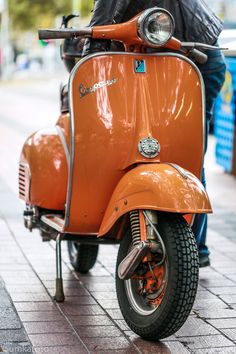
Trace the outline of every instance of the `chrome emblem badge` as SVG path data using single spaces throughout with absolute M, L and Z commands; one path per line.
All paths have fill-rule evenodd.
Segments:
M 141 155 L 147 158 L 153 158 L 159 155 L 160 151 L 160 146 L 159 142 L 155 139 L 151 137 L 148 137 L 141 140 L 140 141 L 138 145 L 138 149 Z
M 97 83 L 90 87 L 86 87 L 82 84 L 80 84 L 79 88 L 80 98 L 82 98 L 87 95 L 91 93 L 95 92 L 99 89 L 104 87 L 113 85 L 113 84 L 117 83 L 118 79 L 119 78 L 113 78 L 113 79 L 105 81 L 101 81 Z

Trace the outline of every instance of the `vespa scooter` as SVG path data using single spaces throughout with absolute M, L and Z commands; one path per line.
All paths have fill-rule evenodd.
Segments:
M 197 49 L 210 47 L 194 43 L 182 43 L 173 37 L 174 21 L 170 13 L 160 8 L 152 8 L 143 12 L 126 23 L 80 29 L 66 28 L 51 30 L 39 30 L 39 38 L 44 39 L 69 39 L 87 37 L 123 42 L 124 48 L 123 52 L 107 52 L 91 54 L 77 62 L 70 75 L 69 84 L 69 101 L 70 113 L 62 113 L 54 128 L 37 131 L 25 141 L 20 159 L 19 172 L 19 193 L 26 205 L 24 214 L 25 226 L 29 229 L 38 228 L 44 240 L 56 239 L 56 301 L 64 301 L 61 265 L 61 240 L 68 241 L 70 258 L 76 271 L 85 272 L 92 268 L 96 260 L 99 243 L 120 243 L 117 261 L 116 276 L 117 297 L 124 318 L 131 329 L 143 338 L 155 340 L 170 336 L 184 324 L 193 306 L 198 284 L 198 253 L 194 236 L 191 230 L 191 221 L 196 213 L 208 213 L 212 211 L 208 196 L 200 181 L 203 161 L 204 143 L 204 87 L 201 75 L 194 62 L 185 55 L 190 55 L 202 63 L 208 58 Z

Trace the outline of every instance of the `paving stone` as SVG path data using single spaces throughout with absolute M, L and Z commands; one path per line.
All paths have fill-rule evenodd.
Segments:
M 200 284 L 206 288 L 213 287 L 222 287 L 231 286 L 235 286 L 235 282 L 226 278 L 224 280 L 220 279 L 221 280 L 215 279 L 205 278 L 200 280 Z
M 65 293 L 66 300 L 66 304 L 70 304 L 85 305 L 97 305 L 97 302 L 90 296 L 67 296 Z
M 88 291 L 93 292 L 97 292 L 101 291 L 104 292 L 104 284 L 100 283 L 96 283 L 92 284 L 87 284 L 86 287 Z M 106 288 L 108 292 L 112 292 L 116 291 L 115 284 L 116 283 L 108 283 L 107 285 L 106 283 Z
M 226 276 L 230 275 L 231 274 L 236 274 L 236 269 L 231 267 L 225 267 L 220 269 L 220 273 Z
M 20 293 L 24 293 L 39 294 L 45 294 L 45 288 L 41 285 L 29 285 L 31 286 L 23 285 L 6 285 L 7 289 L 10 294 L 13 293 L 13 294 Z
M 9 297 L 10 296 L 7 296 L 6 290 L 3 288 L 1 288 L 0 291 L 0 309 L 2 308 L 11 307 L 12 305 L 11 301 Z
M 140 354 L 140 351 L 138 349 L 132 348 L 128 347 L 130 348 L 125 349 L 115 350 L 113 348 L 112 353 L 113 354 Z M 92 354 L 111 354 L 111 350 L 90 350 L 89 353 Z
M 223 348 L 229 346 L 233 346 L 233 342 L 222 335 L 211 335 L 209 336 L 199 336 L 193 337 L 181 338 L 181 342 L 185 345 L 190 349 L 210 348 Z
M 81 284 L 77 281 L 79 280 L 65 280 L 63 283 L 64 288 L 65 290 L 71 288 L 79 289 L 81 288 Z M 48 281 L 43 281 L 44 286 L 47 288 L 55 289 L 55 280 L 50 281 L 50 280 Z
M 120 310 L 121 309 L 107 309 L 106 311 L 112 319 L 117 320 L 122 320 L 124 319 L 122 314 Z
M 21 285 L 19 284 L 25 285 L 23 284 L 30 285 L 28 284 L 37 285 L 41 285 L 40 280 L 37 278 L 31 277 L 33 278 L 23 277 L 10 277 L 8 278 L 4 278 L 5 283 L 8 285 Z
M 144 340 L 140 338 L 133 340 L 133 344 L 144 354 L 188 354 L 190 353 L 187 348 L 185 348 L 183 344 L 177 341 L 169 342 L 168 341 L 152 342 L 144 341 Z
M 102 291 L 100 292 L 92 292 L 93 297 L 97 300 L 115 300 L 117 299 L 117 295 L 115 291 L 111 292 L 107 291 L 107 292 Z
M 81 344 L 80 340 L 79 339 L 75 334 L 67 333 L 49 333 L 45 334 L 29 334 L 29 337 L 33 346 L 41 346 L 39 347 L 48 346 L 57 346 L 74 345 Z
M 117 327 L 113 326 L 86 326 L 82 327 L 78 327 L 76 330 L 80 337 L 83 338 L 88 338 L 105 337 L 103 338 L 110 337 L 117 337 L 123 335 L 122 333 Z
M 0 308 L 0 319 L 1 317 L 0 325 L 0 329 L 19 329 L 22 327 L 20 321 L 17 316 L 13 308 Z
M 207 278 L 215 280 L 224 280 L 226 279 L 225 276 L 216 271 L 215 271 L 211 268 L 200 268 L 199 276 L 200 280 L 203 280 Z M 219 260 L 219 256 L 217 256 L 218 258 Z
M 15 302 L 46 302 L 51 301 L 51 300 L 50 296 L 46 293 L 33 294 L 31 293 L 11 293 L 11 297 L 14 303 Z
M 22 312 L 43 311 L 55 311 L 56 309 L 56 307 L 54 303 L 50 302 L 15 302 L 15 306 L 18 312 Z
M 47 322 L 58 321 L 62 319 L 62 315 L 59 312 L 55 311 L 42 312 L 38 312 L 34 311 L 36 312 L 19 312 L 19 316 L 22 321 L 25 322 L 35 322 L 42 321 Z
M 41 347 L 34 347 L 36 354 L 42 354 L 46 353 L 51 354 L 88 354 L 88 352 L 82 344 L 81 345 L 73 346 L 55 346 L 51 347 L 47 346 Z
M 0 346 L 2 349 L 3 353 L 10 354 L 17 354 L 21 353 L 28 354 L 34 354 L 32 347 L 29 343 L 25 342 L 21 342 L 19 343 L 4 343 Z
M 9 264 L 0 264 L 0 272 L 5 271 L 16 271 L 16 265 L 11 263 Z M 22 264 L 17 264 L 17 271 L 26 270 L 26 271 L 30 271 L 31 269 L 30 265 L 26 263 Z M 2 243 L 1 241 L 1 246 L 3 247 Z
M 69 333 L 73 332 L 71 327 L 66 320 L 62 319 L 64 320 L 59 321 L 47 322 L 23 322 L 27 334 L 56 333 Z
M 196 349 L 194 350 L 194 354 L 236 354 L 236 346 L 232 347 L 218 348 L 209 349 L 211 348 L 205 349 Z
M 93 316 L 72 316 L 70 319 L 71 323 L 75 326 L 112 326 L 113 324 L 113 322 L 106 316 L 95 315 Z
M 104 299 L 105 300 L 100 299 L 98 300 L 97 300 L 100 305 L 105 309 L 119 309 L 119 305 L 117 300 L 113 299 L 114 300 L 110 300 Z
M 116 320 L 114 321 L 121 330 L 124 331 L 130 330 L 130 329 L 126 322 L 124 321 L 126 320 Z
M 69 301 L 68 298 L 69 300 L 72 296 L 75 300 L 75 297 L 84 297 L 84 296 L 88 297 L 90 296 L 89 292 L 85 289 L 81 287 L 79 288 L 65 288 L 64 286 L 64 292 L 66 299 L 66 301 Z M 53 285 L 53 288 L 49 289 L 48 290 L 52 297 L 55 293 L 55 288 Z M 75 302 L 74 299 L 73 302 Z
M 39 277 L 43 282 L 46 281 L 51 281 L 55 282 L 55 270 L 54 272 L 42 273 L 38 271 L 37 272 L 37 273 Z M 71 273 L 65 273 L 64 271 L 63 275 L 63 279 L 64 281 L 69 280 L 74 281 L 75 279 L 74 275 L 70 272 Z
M 98 277 L 110 276 L 110 273 L 103 267 L 95 268 L 97 267 L 93 268 L 92 268 L 89 273 L 90 276 L 92 277 L 96 277 L 100 276 Z
M 196 300 L 200 300 L 205 299 L 203 300 L 213 299 L 217 299 L 217 296 L 214 294 L 213 294 L 207 290 L 203 290 L 205 291 L 198 291 L 196 296 Z
M 1 329 L 0 332 L 0 344 L 2 344 L 8 342 L 27 342 L 28 339 L 23 329 L 22 328 L 20 329 Z
M 229 309 L 217 309 L 211 308 L 213 309 L 195 309 L 194 312 L 204 319 L 213 319 L 230 318 L 236 318 L 236 310 L 228 308 Z
M 88 348 L 88 349 L 92 351 L 94 350 L 98 351 L 99 350 L 109 350 L 126 349 L 133 348 L 132 344 L 124 337 L 122 336 L 118 336 L 120 337 L 110 338 L 105 337 L 95 338 L 83 338 L 83 341 Z
M 236 282 L 236 274 L 232 274 L 228 275 L 228 278 L 235 282 Z
M 234 341 L 236 341 L 236 328 L 231 328 L 233 329 L 221 329 L 222 332 L 230 339 Z
M 229 304 L 236 304 L 236 294 L 227 295 L 223 294 L 224 295 L 220 295 L 220 298 L 224 301 Z
M 208 290 L 217 295 L 224 295 L 222 294 L 231 295 L 236 294 L 236 286 L 232 287 L 231 286 L 229 287 L 209 287 Z
M 236 328 L 236 318 L 228 318 L 224 319 L 210 319 L 207 321 L 215 327 L 220 329 L 235 328 Z
M 215 299 L 196 299 L 193 306 L 194 309 L 205 309 L 214 308 L 212 309 L 219 308 L 226 308 L 228 307 L 226 303 L 222 300 L 217 298 Z
M 98 284 L 96 283 L 102 284 L 110 284 L 114 282 L 114 278 L 113 278 L 109 275 L 110 276 L 100 277 L 93 276 L 95 277 L 87 276 L 81 276 L 80 274 L 79 279 L 82 282 L 86 288 L 88 284 Z M 104 290 L 104 285 L 103 286 L 103 292 Z
M 203 335 L 204 336 L 212 334 L 219 334 L 219 332 L 214 328 L 210 325 L 204 322 L 202 319 L 189 317 L 185 323 L 175 334 L 176 338 L 191 336 L 189 337 L 195 336 L 199 336 Z
M 104 311 L 100 306 L 96 305 L 89 305 L 91 306 L 85 305 L 81 306 L 76 304 L 70 304 L 64 303 L 66 304 L 59 305 L 60 307 L 66 315 L 80 315 L 84 316 L 89 315 L 105 315 L 105 313 Z

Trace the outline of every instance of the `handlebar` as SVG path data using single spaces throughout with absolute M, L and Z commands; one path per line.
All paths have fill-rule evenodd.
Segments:
M 55 29 L 38 29 L 39 38 L 44 40 L 51 39 L 68 39 L 84 37 L 85 38 L 91 38 L 93 35 L 93 27 L 88 27 L 84 28 L 76 29 L 71 28 Z M 174 48 L 175 50 L 179 50 L 192 59 L 193 59 L 200 64 L 206 63 L 208 59 L 207 55 L 199 50 L 215 50 L 217 49 L 226 50 L 226 48 L 220 48 L 217 46 L 208 45 L 203 43 L 189 42 L 179 42 L 178 40 L 179 44 L 179 48 Z
M 197 63 L 202 64 L 206 63 L 208 59 L 208 55 L 203 52 L 199 50 L 213 50 L 211 51 L 218 50 L 227 50 L 227 48 L 221 48 L 217 46 L 210 45 L 202 43 L 192 42 L 182 42 L 181 45 L 181 51 L 185 53 L 186 55 L 192 59 L 194 59 Z
M 83 28 L 76 30 L 71 28 L 59 29 L 39 29 L 38 32 L 39 35 L 39 39 L 47 40 L 48 39 L 66 39 L 82 37 L 87 37 L 87 38 L 92 36 L 92 28 L 88 27 L 87 28 Z
M 208 58 L 207 54 L 204 53 L 196 49 L 192 49 L 188 54 L 188 57 L 195 60 L 198 64 L 205 64 L 207 62 Z
M 229 48 L 222 48 L 218 46 L 210 45 L 204 43 L 192 42 L 182 42 L 181 45 L 181 47 L 189 50 L 194 49 L 208 50 L 212 50 L 213 51 L 217 49 L 223 50 L 227 50 Z

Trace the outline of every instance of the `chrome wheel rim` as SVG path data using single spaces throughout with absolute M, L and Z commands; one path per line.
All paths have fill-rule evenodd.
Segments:
M 140 288 L 141 284 L 141 280 L 133 279 L 129 279 L 124 281 L 125 288 L 128 300 L 134 311 L 140 315 L 144 316 L 148 316 L 154 313 L 160 305 L 154 304 L 153 300 L 157 299 L 161 294 L 166 286 L 168 279 L 168 274 L 167 261 L 165 261 L 164 268 L 164 277 L 161 285 L 157 291 L 157 292 L 145 297 L 145 296 L 139 293 L 138 290 Z

